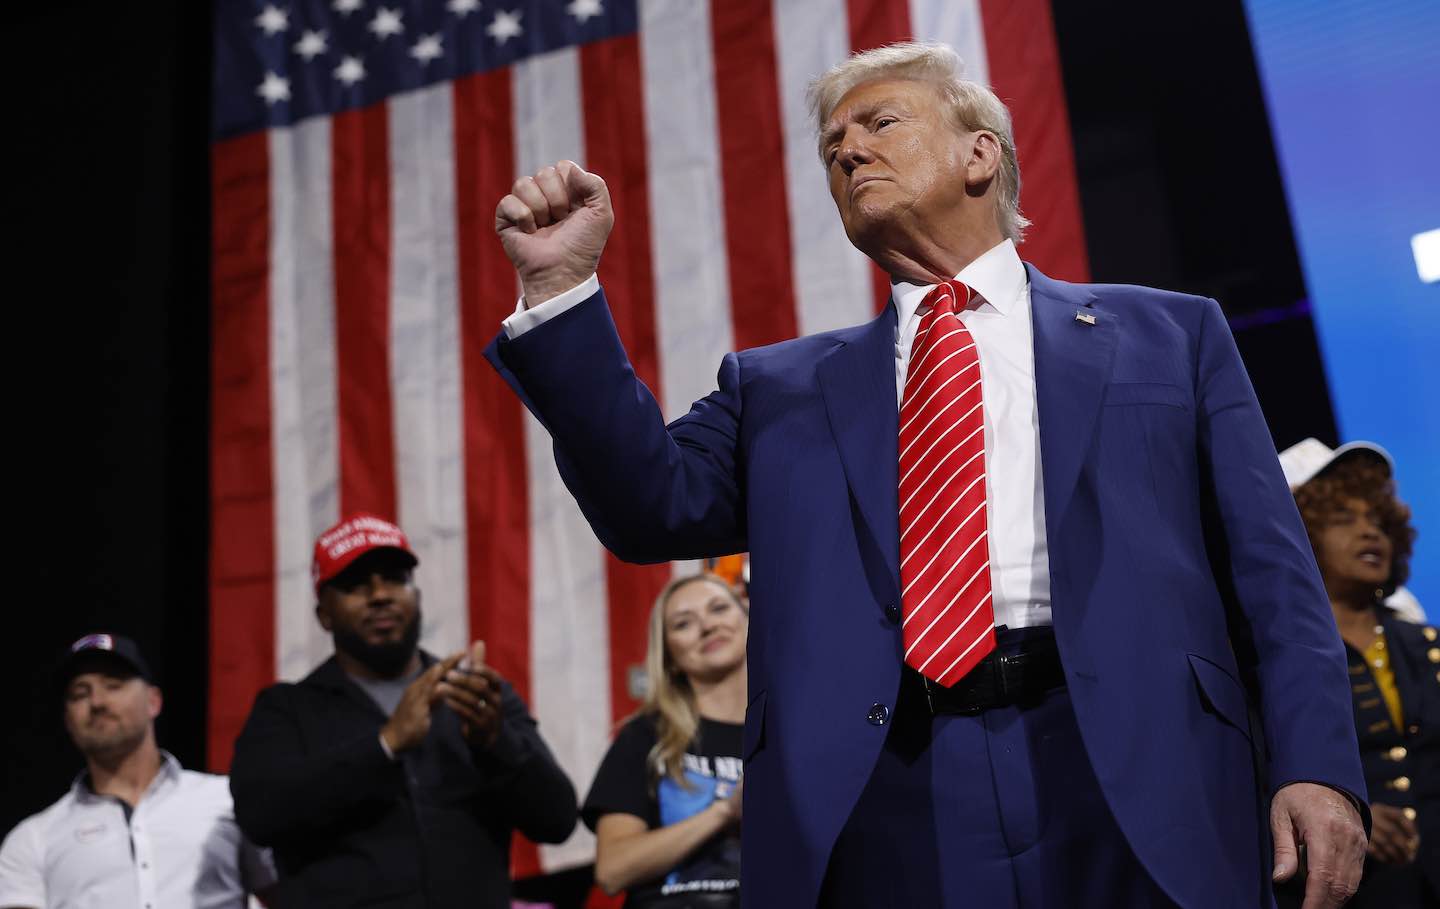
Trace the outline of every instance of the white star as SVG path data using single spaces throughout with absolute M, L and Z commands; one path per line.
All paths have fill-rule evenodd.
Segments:
M 272 105 L 280 101 L 288 101 L 290 97 L 289 80 L 281 77 L 277 73 L 267 71 L 264 80 L 256 91 L 267 103 Z
M 423 65 L 442 56 L 442 51 L 440 35 L 437 33 L 432 35 L 422 35 L 421 39 L 410 51 L 410 55 Z
M 400 34 L 403 30 L 400 11 L 380 7 L 377 12 L 375 17 L 370 23 L 368 27 L 378 38 L 383 39 L 391 35 Z
M 477 10 L 480 6 L 479 0 L 448 0 L 446 6 L 449 11 L 462 18 L 471 12 Z
M 326 31 L 307 31 L 303 33 L 301 41 L 294 45 L 294 51 L 301 56 L 308 62 L 327 50 Z
M 288 28 L 288 13 L 273 5 L 266 5 L 260 16 L 254 21 L 268 35 L 272 36 Z
M 353 86 L 366 75 L 363 63 L 358 57 L 348 56 L 342 59 L 342 63 L 334 71 L 334 75 L 347 86 Z
M 603 14 L 601 0 L 573 0 L 566 7 L 566 11 L 577 19 L 582 24 L 592 17 Z
M 497 11 L 494 20 L 486 29 L 487 34 L 494 38 L 497 44 L 504 44 L 510 37 L 517 37 L 524 31 L 520 25 L 521 11 L 508 12 L 504 11 Z
M 333 0 L 332 8 L 343 15 L 347 16 L 361 8 L 363 0 Z

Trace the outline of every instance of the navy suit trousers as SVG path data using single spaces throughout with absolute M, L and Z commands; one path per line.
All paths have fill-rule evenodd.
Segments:
M 1106 909 L 1174 906 L 1141 867 L 1107 807 L 1084 749 L 1067 689 L 1055 688 L 1033 704 L 993 708 L 977 716 L 931 716 L 919 679 L 907 671 L 886 743 L 870 778 L 831 855 L 820 902 L 821 909 L 1009 909 Z M 1000 647 L 1010 646 L 1023 632 L 1003 636 Z

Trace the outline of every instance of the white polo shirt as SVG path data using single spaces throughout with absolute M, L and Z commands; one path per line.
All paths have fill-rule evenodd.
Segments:
M 0 906 L 40 909 L 245 909 L 249 892 L 269 887 L 275 880 L 269 855 L 245 841 L 235 821 L 227 777 L 184 770 L 173 756 L 162 751 L 162 768 L 132 812 L 119 798 L 93 793 L 83 772 L 59 801 L 13 828 L 0 847 Z

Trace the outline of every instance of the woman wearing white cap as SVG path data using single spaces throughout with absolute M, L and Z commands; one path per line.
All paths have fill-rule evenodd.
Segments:
M 1406 621 L 1384 602 L 1407 577 L 1415 531 L 1410 525 L 1410 510 L 1396 497 L 1390 456 L 1373 443 L 1352 443 L 1333 451 L 1312 438 L 1282 453 L 1281 459 L 1308 532 L 1347 653 L 1358 739 L 1372 809 L 1373 827 L 1362 884 L 1349 906 L 1397 909 L 1440 905 L 1440 641 L 1435 627 Z

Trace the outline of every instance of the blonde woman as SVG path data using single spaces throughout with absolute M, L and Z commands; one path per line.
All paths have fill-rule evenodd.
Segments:
M 706 573 L 673 580 L 658 596 L 650 617 L 647 662 L 648 692 L 642 708 L 621 729 L 601 765 L 581 815 L 597 836 L 596 882 L 609 895 L 625 891 L 629 909 L 705 909 L 738 906 L 743 722 L 746 703 L 746 640 L 749 614 L 736 594 L 722 579 Z

